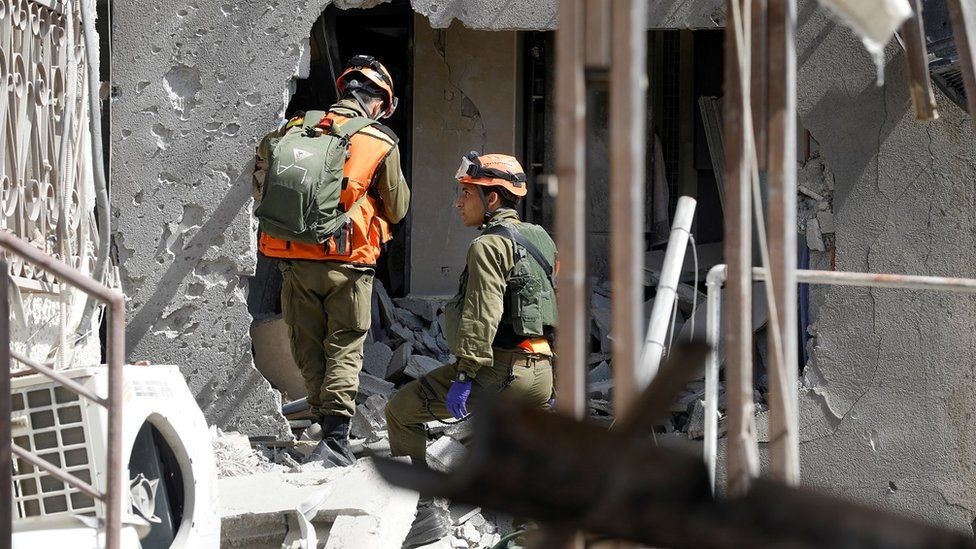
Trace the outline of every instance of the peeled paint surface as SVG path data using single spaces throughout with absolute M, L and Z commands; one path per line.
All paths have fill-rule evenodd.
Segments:
M 812 286 L 811 291 L 813 350 L 800 400 L 801 481 L 836 494 L 969 532 L 976 512 L 970 495 L 976 490 L 976 447 L 973 443 L 976 366 L 971 357 L 976 341 L 976 296 L 900 290 Z M 976 264 L 973 174 L 976 169 L 970 117 L 937 91 L 942 119 L 922 124 L 914 120 L 905 78 L 903 52 L 893 43 L 885 51 L 885 86 L 876 87 L 873 63 L 850 30 L 833 23 L 813 0 L 806 0 L 798 7 L 799 123 L 810 130 L 837 182 L 833 200 L 837 270 L 976 278 Z M 830 268 L 830 257 L 813 257 L 813 268 Z

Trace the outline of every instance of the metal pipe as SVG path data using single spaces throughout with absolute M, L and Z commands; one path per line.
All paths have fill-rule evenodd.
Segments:
M 33 370 L 59 383 L 66 388 L 104 407 L 108 408 L 108 401 L 100 397 L 80 384 L 69 378 L 57 371 L 31 359 L 11 349 L 8 356 L 27 366 Z
M 105 512 L 106 549 L 120 549 L 121 516 L 122 512 L 122 444 L 121 437 L 122 415 L 122 392 L 125 339 L 124 329 L 125 321 L 125 297 L 121 292 L 108 287 L 34 247 L 7 231 L 0 231 L 0 247 L 53 274 L 61 281 L 94 296 L 109 306 L 106 350 L 109 379 L 108 396 L 107 462 Z
M 105 495 L 99 492 L 91 485 L 68 472 L 62 470 L 57 466 L 32 454 L 28 451 L 16 445 L 12 445 L 11 450 L 17 457 L 32 464 L 37 467 L 44 470 L 59 480 L 77 488 L 94 499 L 97 500 L 105 500 Z
M 796 24 L 795 0 L 768 0 L 766 27 L 768 38 L 768 158 L 768 233 L 770 269 L 781 349 L 777 350 L 774 340 L 769 340 L 770 448 L 770 470 L 773 477 L 788 485 L 797 486 L 800 481 L 797 375 L 799 370 L 797 362 L 797 286 L 796 279 L 797 257 L 796 214 L 797 205 L 796 116 L 796 57 L 794 32 Z
M 94 2 L 79 2 L 81 17 L 81 26 L 85 47 L 85 59 L 87 71 L 89 94 L 89 127 L 91 134 L 92 164 L 98 213 L 98 227 L 99 245 L 92 278 L 100 283 L 105 280 L 111 236 L 111 209 L 107 182 L 104 168 L 100 87 L 99 75 L 98 44 L 95 26 Z M 86 303 L 82 319 L 75 334 L 81 336 L 87 333 L 96 305 L 90 297 Z M 119 542 L 117 534 L 113 541 L 107 540 L 108 549 L 116 549 Z M 116 526 L 121 527 L 120 521 Z
M 722 286 L 726 280 L 727 268 L 723 263 L 712 267 L 708 272 L 706 278 L 707 303 L 706 320 L 706 341 L 709 347 L 706 359 L 705 394 L 704 460 L 708 470 L 710 485 L 714 494 L 717 448 L 718 395 L 720 328 L 720 314 Z
M 8 263 L 0 259 L 0 509 L 4 509 L 0 514 L 0 549 L 11 549 L 12 539 L 13 496 L 12 483 L 12 462 L 11 458 L 12 446 L 10 353 L 2 352 L 2 349 L 10 349 L 10 316 Z
M 586 203 L 584 173 L 585 145 L 584 44 L 584 16 L 582 0 L 561 0 L 559 7 L 559 25 L 556 34 L 556 95 L 555 99 L 556 121 L 556 240 L 560 255 L 561 268 L 558 279 L 557 303 L 559 311 L 559 326 L 556 343 L 559 360 L 559 373 L 556 379 L 558 397 L 556 403 L 557 410 L 574 418 L 583 417 L 585 410 L 585 386 L 586 342 L 588 337 L 585 248 L 586 224 Z
M 928 68 L 928 51 L 922 14 L 923 6 L 921 0 L 910 0 L 914 14 L 902 24 L 900 32 L 903 46 L 905 53 L 906 77 L 916 119 L 925 122 L 935 120 L 939 117 Z
M 725 263 L 711 267 L 706 277 L 707 297 L 706 336 L 710 349 L 706 361 L 705 396 L 706 420 L 705 424 L 703 457 L 706 465 L 710 465 L 710 472 L 713 491 L 715 486 L 714 473 L 717 451 L 718 381 L 720 364 L 717 343 L 719 339 L 719 309 L 722 298 L 722 287 L 727 278 L 728 271 Z M 795 275 L 798 283 L 842 286 L 943 291 L 947 292 L 976 293 L 976 279 L 966 279 L 945 277 L 829 271 L 798 269 Z M 758 281 L 765 280 L 766 274 L 762 268 L 752 268 L 752 279 Z
M 676 297 L 676 291 L 685 257 L 691 228 L 697 203 L 695 199 L 687 196 L 681 196 L 678 201 L 666 252 L 645 337 L 638 376 L 639 388 L 645 388 L 657 373 L 664 351 L 665 340 Z

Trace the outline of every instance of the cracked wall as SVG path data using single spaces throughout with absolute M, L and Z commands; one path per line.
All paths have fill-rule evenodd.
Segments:
M 464 266 L 467 247 L 478 232 L 462 225 L 454 205 L 458 183 L 453 178 L 462 155 L 470 151 L 507 153 L 522 157 L 518 122 L 519 40 L 515 32 L 469 31 L 456 22 L 447 29 L 434 29 L 422 16 L 416 15 L 414 30 L 414 106 L 411 247 L 411 293 L 417 295 L 452 295 L 456 290 L 458 277 Z
M 801 395 L 801 464 L 803 481 L 867 503 L 918 516 L 968 532 L 976 512 L 971 496 L 976 490 L 976 445 L 973 441 L 976 370 L 971 354 L 976 342 L 976 297 L 904 290 L 814 287 L 811 294 L 813 350 Z M 886 51 L 885 86 L 876 87 L 874 64 L 850 31 L 830 21 L 814 1 L 800 3 L 798 33 L 800 122 L 819 142 L 825 162 L 834 172 L 837 187 L 833 199 L 837 270 L 975 277 L 976 194 L 972 184 L 976 162 L 970 116 L 938 92 L 940 120 L 924 124 L 914 120 L 906 83 L 903 53 L 893 40 Z M 811 268 L 830 268 L 830 256 L 814 253 Z

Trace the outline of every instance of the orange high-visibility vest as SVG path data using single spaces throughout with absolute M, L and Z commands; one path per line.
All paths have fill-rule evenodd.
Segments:
M 372 195 L 367 195 L 360 205 L 348 215 L 351 221 L 351 234 L 346 235 L 349 243 L 344 250 L 340 250 L 334 236 L 322 244 L 301 243 L 274 238 L 264 233 L 260 235 L 259 250 L 268 257 L 289 259 L 328 260 L 367 265 L 376 265 L 383 244 L 390 240 L 392 236 L 388 221 L 382 217 L 378 200 Z M 340 201 L 347 210 L 369 190 L 378 169 L 397 144 L 393 138 L 374 126 L 370 126 L 353 135 L 350 141 L 349 156 L 344 165 L 345 185 L 340 195 Z M 324 116 L 339 125 L 349 118 L 330 111 Z

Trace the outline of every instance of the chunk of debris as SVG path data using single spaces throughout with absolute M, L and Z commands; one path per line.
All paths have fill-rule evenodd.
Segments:
M 390 333 L 395 336 L 399 342 L 414 342 L 415 339 L 413 331 L 398 322 L 395 322 L 389 326 Z
M 359 387 L 357 397 L 357 402 L 364 402 L 370 397 L 374 395 L 381 395 L 387 398 L 391 397 L 395 387 L 394 384 L 387 381 L 364 372 L 360 372 L 359 377 Z
M 612 393 L 613 384 L 613 380 L 608 380 L 602 381 L 587 386 L 587 397 L 606 401 L 609 401 Z
M 365 344 L 363 350 L 363 369 L 369 374 L 379 378 L 385 378 L 387 373 L 390 362 L 394 352 L 384 343 L 375 342 Z
M 418 379 L 443 365 L 442 363 L 432 358 L 421 355 L 413 355 L 408 359 L 408 363 L 404 373 L 408 376 L 414 379 Z
M 386 326 L 391 326 L 396 322 L 394 310 L 396 310 L 394 304 L 381 281 L 374 276 L 373 283 L 373 292 L 378 295 L 379 309 L 382 323 Z
M 394 311 L 395 316 L 398 321 L 406 327 L 413 331 L 423 331 L 426 327 L 422 320 L 416 315 L 405 309 L 396 308 Z
M 366 439 L 367 442 L 374 442 L 385 436 L 386 428 L 385 408 L 388 400 L 385 396 L 377 394 L 369 397 L 363 404 L 356 407 L 356 411 L 350 423 L 351 435 L 356 438 Z
M 272 464 L 261 452 L 252 448 L 248 436 L 235 432 L 224 432 L 212 425 L 210 432 L 218 478 L 233 477 L 252 474 L 256 471 L 272 471 L 278 469 L 277 465 Z
M 817 219 L 822 233 L 826 234 L 835 233 L 834 218 L 832 211 L 820 211 L 817 215 Z
M 395 381 L 404 376 L 408 363 L 409 359 L 413 352 L 413 344 L 409 342 L 404 342 L 393 352 L 392 357 L 388 365 L 387 371 L 383 377 L 389 381 Z
M 820 251 L 827 251 L 823 239 L 823 235 L 821 231 L 818 219 L 815 217 L 807 220 L 806 229 L 806 237 L 807 245 L 811 250 Z
M 436 318 L 440 305 L 438 302 L 428 299 L 413 297 L 407 297 L 403 298 L 397 298 L 393 300 L 396 305 L 409 311 L 429 323 L 433 323 Z
M 459 466 L 466 456 L 467 450 L 462 444 L 451 437 L 443 436 L 427 447 L 427 461 L 430 468 L 439 471 L 447 473 L 453 471 L 455 467 Z
M 599 365 L 592 369 L 587 374 L 587 384 L 590 385 L 600 382 L 606 381 L 611 379 L 612 373 L 609 363 L 603 360 Z

